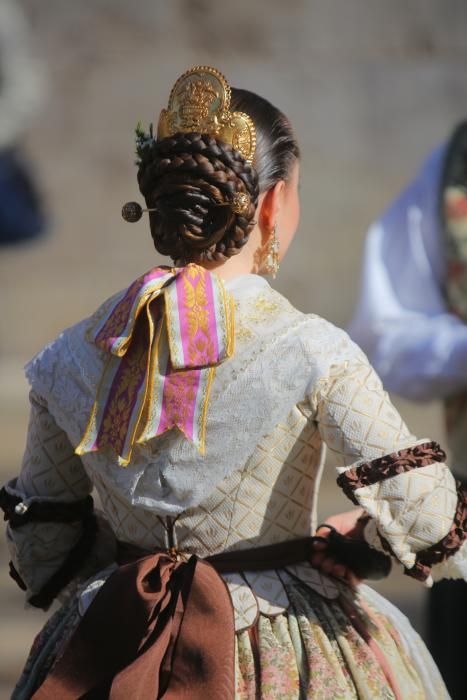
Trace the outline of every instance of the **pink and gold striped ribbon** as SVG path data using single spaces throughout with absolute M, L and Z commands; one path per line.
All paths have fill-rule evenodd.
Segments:
M 110 448 L 118 454 L 120 465 L 125 466 L 130 462 L 134 444 L 143 443 L 176 427 L 204 453 L 206 415 L 211 385 L 217 365 L 232 354 L 234 342 L 233 313 L 233 299 L 218 276 L 193 263 L 183 268 L 155 268 L 133 282 L 110 311 L 90 329 L 88 336 L 98 347 L 109 354 L 84 436 L 75 451 L 78 455 Z

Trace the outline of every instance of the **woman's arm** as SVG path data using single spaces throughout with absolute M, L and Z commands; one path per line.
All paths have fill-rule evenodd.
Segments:
M 26 447 L 20 475 L 8 483 L 1 492 L 1 505 L 8 521 L 7 538 L 12 560 L 11 567 L 12 576 L 27 592 L 27 600 L 38 607 L 47 607 L 55 596 L 79 573 L 87 577 L 94 570 L 108 563 L 109 551 L 99 563 L 90 553 L 96 543 L 97 523 L 90 494 L 93 487 L 79 457 L 75 454 L 66 434 L 58 426 L 50 414 L 44 401 L 33 390 L 30 395 L 31 407 Z
M 314 388 L 312 404 L 321 435 L 328 447 L 330 456 L 339 473 L 338 482 L 348 497 L 370 515 L 371 519 L 365 529 L 365 537 L 372 547 L 392 554 L 402 563 L 409 575 L 431 583 L 431 567 L 436 564 L 437 576 L 467 577 L 467 549 L 464 543 L 467 535 L 467 506 L 464 492 L 444 462 L 445 456 L 440 447 L 428 440 L 417 440 L 408 430 L 383 388 L 380 380 L 360 350 L 355 347 L 354 357 L 343 362 L 335 361 L 328 375 Z

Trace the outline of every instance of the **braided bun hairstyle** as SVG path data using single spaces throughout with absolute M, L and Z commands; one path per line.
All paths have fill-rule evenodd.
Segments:
M 240 153 L 231 146 L 210 136 L 197 133 L 180 133 L 153 143 L 143 150 L 138 169 L 139 187 L 149 210 L 151 233 L 156 250 L 161 254 L 170 256 L 177 265 L 210 261 L 222 262 L 239 252 L 247 242 L 255 223 L 254 218 L 260 192 L 267 190 L 280 180 L 288 178 L 294 162 L 299 156 L 299 150 L 288 119 L 275 107 L 258 95 L 242 90 L 232 89 L 231 109 L 247 113 L 255 123 L 257 143 L 253 165 L 249 164 Z M 231 205 L 234 194 L 246 193 L 251 201 L 249 207 L 240 214 L 233 211 Z

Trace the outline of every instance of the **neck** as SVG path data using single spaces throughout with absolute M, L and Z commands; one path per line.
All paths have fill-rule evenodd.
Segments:
M 260 235 L 255 226 L 247 243 L 238 254 L 233 256 L 222 262 L 203 262 L 202 266 L 210 270 L 215 271 L 225 280 L 229 280 L 242 275 L 249 274 L 260 274 L 260 268 L 259 261 L 261 258 Z

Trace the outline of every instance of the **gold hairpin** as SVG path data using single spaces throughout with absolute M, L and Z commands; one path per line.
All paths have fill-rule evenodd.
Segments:
M 157 134 L 158 140 L 168 137 L 180 132 L 187 133 L 194 132 L 211 135 L 221 141 L 232 145 L 250 164 L 253 160 L 256 147 L 256 132 L 253 120 L 244 112 L 230 112 L 231 89 L 223 75 L 217 70 L 208 66 L 195 66 L 179 77 L 172 89 L 169 99 L 168 108 L 161 111 Z
M 157 211 L 157 208 L 142 208 L 138 202 L 131 201 L 123 205 L 121 212 L 121 214 L 124 220 L 130 223 L 136 223 L 141 219 L 144 212 L 152 212 Z M 213 204 L 214 207 L 221 207 L 230 206 L 234 213 L 240 215 L 245 215 L 248 211 L 251 201 L 250 196 L 246 193 L 241 192 L 235 194 L 232 200 L 224 203 Z

